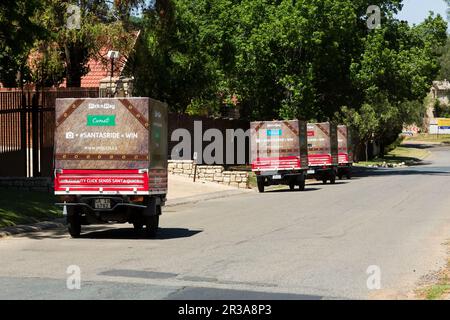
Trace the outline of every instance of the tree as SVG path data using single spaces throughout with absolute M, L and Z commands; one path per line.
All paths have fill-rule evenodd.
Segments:
M 424 108 L 421 103 L 429 90 L 430 84 L 437 75 L 439 68 L 438 60 L 439 56 L 438 48 L 446 42 L 446 24 L 442 17 L 430 15 L 422 24 L 412 27 L 405 22 L 394 21 L 387 23 L 380 29 L 373 32 L 367 37 L 364 53 L 361 60 L 352 64 L 351 71 L 355 86 L 363 95 L 363 105 L 369 105 L 373 107 L 381 121 L 379 126 L 372 132 L 374 137 L 380 142 L 388 143 L 396 139 L 404 124 L 420 123 L 419 116 L 424 114 Z M 359 113 L 358 107 L 353 112 Z M 368 138 L 362 134 L 362 138 Z
M 192 101 L 197 105 L 211 105 L 213 110 L 232 96 L 240 96 L 241 114 L 248 119 L 270 119 L 279 117 L 330 118 L 340 106 L 352 99 L 351 105 L 361 104 L 352 85 L 349 68 L 352 60 L 360 56 L 364 47 L 363 40 L 368 32 L 364 16 L 369 4 L 379 4 L 385 11 L 394 12 L 400 8 L 400 0 L 367 1 L 297 0 L 230 0 L 204 1 L 173 0 L 160 2 L 170 6 L 167 17 L 162 19 L 156 6 L 147 11 L 144 24 L 148 47 L 151 58 L 147 60 L 148 70 L 140 76 L 141 83 L 149 83 L 151 88 L 142 88 L 143 92 L 151 92 L 165 99 L 177 110 L 184 111 Z
M 220 107 L 229 104 L 231 97 L 237 97 L 243 118 L 251 120 L 261 120 L 279 118 L 296 118 L 321 121 L 332 120 L 336 115 L 357 121 L 363 143 L 375 140 L 381 143 L 387 143 L 396 136 L 404 124 L 416 120 L 423 111 L 416 103 L 422 101 L 439 69 L 438 59 L 442 52 L 438 50 L 446 40 L 446 23 L 442 17 L 432 15 L 423 23 L 413 27 L 393 17 L 402 7 L 401 0 L 338 0 L 223 0 L 209 1 L 167 0 L 158 2 L 145 12 L 143 22 L 143 49 L 136 74 L 138 95 L 150 95 L 168 102 L 174 111 L 216 115 Z M 367 27 L 366 12 L 369 5 L 378 5 L 382 12 L 381 29 L 371 30 Z M 346 107 L 352 116 L 344 115 L 342 105 Z M 363 125 L 366 116 L 367 126 Z
M 42 10 L 37 11 L 36 15 L 39 19 L 43 27 L 49 31 L 49 36 L 37 44 L 37 49 L 44 60 L 38 63 L 47 65 L 47 80 L 41 80 L 45 83 L 52 82 L 48 79 L 59 79 L 58 75 L 60 68 L 51 68 L 58 65 L 58 57 L 59 55 L 59 64 L 64 64 L 66 83 L 68 87 L 80 87 L 81 79 L 88 71 L 87 64 L 90 58 L 98 57 L 100 49 L 106 46 L 124 52 L 129 52 L 134 42 L 134 38 L 130 32 L 133 25 L 129 18 L 132 8 L 142 4 L 143 0 L 131 0 L 114 1 L 113 6 L 109 5 L 108 1 L 94 0 L 74 1 L 44 0 Z M 79 26 L 69 26 L 68 24 L 78 12 L 69 9 L 71 5 L 78 5 L 81 20 Z M 55 51 L 59 52 L 58 56 Z
M 39 0 L 3 0 L 0 4 L 0 80 L 5 86 L 12 87 L 17 86 L 19 78 L 23 78 L 26 72 L 25 65 L 28 55 L 28 53 L 36 39 L 42 36 L 45 32 L 33 18 L 36 10 L 40 9 L 42 4 Z M 20 77 L 17 77 L 19 72 Z

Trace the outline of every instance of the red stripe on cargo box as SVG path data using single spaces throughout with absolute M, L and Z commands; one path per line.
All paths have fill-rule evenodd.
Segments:
M 147 172 L 139 172 L 139 170 L 62 170 L 62 172 L 57 172 L 55 178 L 55 191 L 66 191 L 67 187 L 71 191 L 98 191 L 100 187 L 105 191 L 149 191 L 149 180 Z
M 276 157 L 256 158 L 256 160 L 252 162 L 252 170 L 267 170 L 272 169 L 276 170 L 285 169 L 301 169 L 300 157 L 296 156 L 292 156 L 290 157 Z
M 330 154 L 320 155 L 310 155 L 312 154 L 308 155 L 309 164 L 310 166 L 325 165 L 332 165 L 332 158 Z
M 339 153 L 338 156 L 338 163 L 341 164 L 345 164 L 350 162 L 349 159 L 349 154 L 345 153 Z

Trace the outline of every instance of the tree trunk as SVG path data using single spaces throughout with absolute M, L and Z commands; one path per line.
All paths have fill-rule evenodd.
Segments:
M 66 76 L 66 87 L 81 87 L 81 80 L 82 76 L 86 74 L 86 65 L 88 61 L 88 50 L 80 43 L 69 43 L 65 45 Z
M 366 140 L 365 145 L 365 158 L 366 160 L 365 159 L 366 163 L 369 159 L 368 158 L 368 143 Z

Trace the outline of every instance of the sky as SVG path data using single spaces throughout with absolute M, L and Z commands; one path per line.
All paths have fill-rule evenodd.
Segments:
M 433 11 L 435 14 L 439 13 L 445 20 L 447 17 L 446 11 L 447 9 L 447 5 L 444 0 L 404 0 L 403 3 L 404 5 L 402 10 L 397 17 L 401 20 L 405 20 L 412 24 L 417 24 L 423 22 L 428 15 L 429 11 Z

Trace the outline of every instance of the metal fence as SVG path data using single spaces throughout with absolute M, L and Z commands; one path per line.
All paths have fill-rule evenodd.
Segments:
M 40 177 L 51 176 L 53 157 L 54 112 L 56 98 L 77 97 L 98 97 L 98 88 L 63 88 L 59 89 L 28 90 L 12 89 L 0 89 L 0 176 L 29 177 Z
M 0 177 L 52 177 L 55 118 L 55 104 L 56 98 L 99 98 L 99 88 L 67 88 L 49 89 L 39 90 L 0 89 Z M 169 113 L 169 157 L 172 149 L 179 141 L 170 141 L 173 130 L 180 128 L 188 130 L 191 136 L 191 155 L 185 155 L 192 160 L 195 139 L 202 139 L 202 149 L 211 142 L 203 141 L 203 132 L 211 128 L 219 129 L 225 138 L 225 129 L 241 129 L 246 130 L 250 127 L 247 121 L 221 119 L 213 119 L 205 117 L 194 117 L 183 114 Z M 195 121 L 201 121 L 202 131 L 199 136 L 195 136 L 194 127 Z M 246 159 L 248 159 L 248 140 L 246 146 Z M 225 149 L 223 163 L 225 163 L 226 152 L 232 152 Z M 234 152 L 236 158 L 237 152 Z

